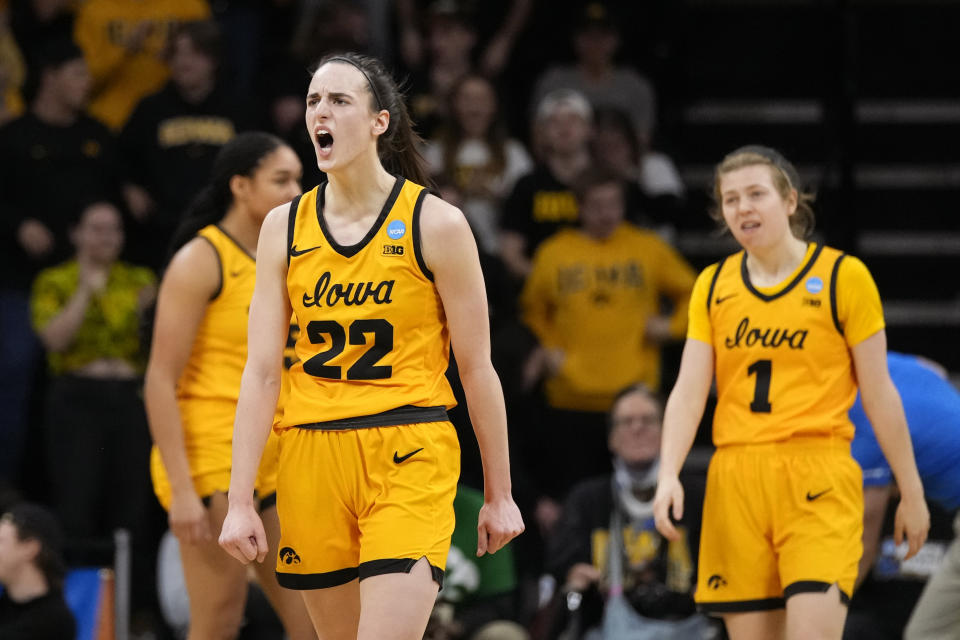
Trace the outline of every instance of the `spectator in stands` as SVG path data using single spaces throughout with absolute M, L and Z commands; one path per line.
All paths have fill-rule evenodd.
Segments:
M 107 128 L 84 114 L 91 80 L 81 52 L 72 42 L 60 40 L 47 43 L 36 52 L 26 92 L 31 110 L 0 129 L 0 404 L 4 409 L 0 416 L 0 475 L 15 480 L 18 476 L 17 466 L 21 456 L 29 394 L 40 351 L 30 328 L 28 301 L 30 284 L 38 270 L 70 256 L 68 228 L 79 212 L 79 204 L 92 198 L 112 197 L 118 190 L 115 143 Z
M 588 2 L 575 28 L 574 41 L 577 62 L 571 66 L 557 66 L 547 69 L 537 82 L 532 96 L 533 104 L 538 104 L 548 93 L 562 88 L 573 89 L 584 94 L 595 109 L 603 107 L 616 108 L 628 113 L 641 143 L 645 145 L 650 142 L 655 125 L 656 110 L 654 89 L 648 80 L 628 66 L 617 66 L 614 61 L 620 42 L 619 30 L 615 18 L 606 4 L 602 2 Z
M 451 117 L 434 140 L 427 143 L 424 155 L 434 176 L 442 183 L 452 186 L 459 194 L 461 207 L 474 233 L 480 250 L 493 256 L 499 253 L 500 221 L 502 203 L 518 178 L 533 169 L 532 160 L 522 144 L 508 135 L 499 113 L 498 98 L 494 87 L 490 81 L 479 75 L 467 74 L 454 83 L 449 97 Z
M 53 504 L 69 538 L 86 540 L 110 538 L 115 528 L 122 527 L 132 532 L 135 606 L 150 606 L 154 550 L 146 517 L 149 498 L 148 458 L 150 442 L 141 393 L 145 357 L 140 343 L 140 323 L 145 309 L 152 304 L 156 287 L 154 274 L 148 269 L 117 261 L 123 246 L 122 216 L 114 205 L 100 200 L 85 207 L 71 233 L 76 252 L 73 259 L 42 271 L 35 280 L 31 302 L 34 327 L 47 350 L 51 380 L 47 394 L 44 417 L 47 461 Z
M 431 0 L 429 11 L 434 14 L 440 13 L 463 12 L 474 14 L 470 27 L 476 31 L 478 24 L 489 28 L 479 30 L 483 36 L 478 61 L 479 71 L 487 77 L 494 78 L 504 71 L 518 37 L 525 27 L 532 11 L 534 0 L 486 0 L 480 3 L 475 0 Z M 397 22 L 399 29 L 399 48 L 401 57 L 407 68 L 416 68 L 422 63 L 425 48 L 419 25 L 419 13 L 416 5 L 428 3 L 415 0 L 396 0 L 395 5 Z M 482 5 L 483 14 L 476 14 L 477 5 Z M 484 19 L 495 15 L 495 20 Z
M 684 535 L 672 542 L 661 536 L 653 525 L 653 496 L 656 484 L 663 403 L 643 384 L 633 384 L 618 392 L 609 415 L 608 447 L 613 456 L 614 472 L 585 480 L 573 487 L 547 548 L 547 568 L 562 586 L 561 597 L 574 612 L 572 622 L 579 632 L 573 637 L 631 638 L 647 640 L 691 640 L 712 637 L 709 622 L 696 613 L 692 594 L 695 566 L 693 558 L 699 525 L 696 519 L 703 496 L 691 490 L 686 494 L 688 518 L 679 527 Z M 582 606 L 600 594 L 605 602 L 601 607 Z
M 161 89 L 168 77 L 169 71 L 163 57 L 173 31 L 180 22 L 206 19 L 211 15 L 207 0 L 153 0 L 146 2 L 139 0 L 84 0 L 77 9 L 74 38 L 83 50 L 92 74 L 94 87 L 90 113 L 115 131 L 122 128 L 140 99 Z
M 221 33 L 214 21 L 196 21 L 179 25 L 171 38 L 167 59 L 171 70 L 170 80 L 161 91 L 143 99 L 137 107 L 120 136 L 121 151 L 128 174 L 124 191 L 127 203 L 137 223 L 135 249 L 139 260 L 155 268 L 160 268 L 170 239 L 187 205 L 206 182 L 218 150 L 249 124 L 249 114 L 243 105 L 221 87 L 218 81 L 221 51 Z
M 591 135 L 592 109 L 584 96 L 576 91 L 562 89 L 544 96 L 537 107 L 534 123 L 535 137 L 538 141 L 538 163 L 531 172 L 519 179 L 504 205 L 501 242 L 501 258 L 512 275 L 522 281 L 529 274 L 531 267 L 530 257 L 543 240 L 559 229 L 576 224 L 578 217 L 578 205 L 571 187 L 577 176 L 590 165 L 589 139 Z
M 666 230 L 673 229 L 684 199 L 685 191 L 677 168 L 667 155 L 652 150 L 640 140 L 628 114 L 618 109 L 602 108 L 595 111 L 592 150 L 598 165 L 617 172 L 632 188 L 628 193 L 631 213 L 639 214 L 638 223 Z
M 523 319 L 541 343 L 527 363 L 528 384 L 544 376 L 547 411 L 541 421 L 539 460 L 544 461 L 536 476 L 543 482 L 547 494 L 557 498 L 577 479 L 609 470 L 609 455 L 603 435 L 607 414 L 618 390 L 635 380 L 657 389 L 660 381 L 660 344 L 681 338 L 686 327 L 687 306 L 695 275 L 684 259 L 655 234 L 625 222 L 624 184 L 618 175 L 595 167 L 578 178 L 577 195 L 581 212 L 581 226 L 560 231 L 540 245 L 521 297 Z M 664 297 L 672 303 L 669 311 L 660 304 Z M 556 468 L 567 470 L 557 475 Z
M 947 378 L 944 371 L 936 364 L 917 356 L 888 352 L 887 362 L 890 375 L 902 399 L 918 469 L 927 499 L 951 513 L 960 509 L 960 468 L 956 463 L 960 456 L 960 394 Z M 893 491 L 893 479 L 891 470 L 881 451 L 859 395 L 849 415 L 857 431 L 850 450 L 863 470 L 865 515 L 864 520 L 864 553 L 860 563 L 858 582 L 863 581 L 877 557 L 885 513 Z M 930 581 L 910 620 L 905 637 L 909 640 L 924 640 L 947 636 L 960 625 L 956 587 L 960 578 L 960 543 L 955 540 L 939 572 Z M 960 531 L 960 515 L 954 526 Z M 858 612 L 851 610 L 851 619 Z
M 428 54 L 424 62 L 412 75 L 412 84 L 409 94 L 411 116 L 418 125 L 419 132 L 428 139 L 436 136 L 441 125 L 451 116 L 448 97 L 459 79 L 474 71 L 473 54 L 478 38 L 475 16 L 459 2 L 448 0 L 440 0 L 431 3 L 426 16 L 426 40 Z
M 65 601 L 62 592 L 65 568 L 61 555 L 62 536 L 58 523 L 52 514 L 39 505 L 20 502 L 0 516 L 0 584 L 3 588 L 0 598 L 0 638 L 7 640 L 74 640 L 76 631 L 74 618 Z

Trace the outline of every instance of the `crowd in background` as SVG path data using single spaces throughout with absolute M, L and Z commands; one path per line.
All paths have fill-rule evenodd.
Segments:
M 240 131 L 263 130 L 278 134 L 302 157 L 305 191 L 322 181 L 302 117 L 311 64 L 332 51 L 351 50 L 379 56 L 405 81 L 409 104 L 438 193 L 462 210 L 477 238 L 490 301 L 494 359 L 506 393 L 517 499 L 529 529 L 511 548 L 480 567 L 470 557 L 469 531 L 455 533 L 447 585 L 428 633 L 435 638 L 547 638 L 595 626 L 600 615 L 569 595 L 605 585 L 595 534 L 610 522 L 610 481 L 613 472 L 640 521 L 656 476 L 610 462 L 632 456 L 653 465 L 657 444 L 639 442 L 658 430 L 661 408 L 655 392 L 669 389 L 675 371 L 676 345 L 683 339 L 694 269 L 672 243 L 686 190 L 659 129 L 655 41 L 636 37 L 655 29 L 658 13 L 630 7 L 628 25 L 621 12 L 631 3 L 438 0 L 270 0 L 0 0 L 0 511 L 18 495 L 51 505 L 67 535 L 68 560 L 80 564 L 94 561 L 83 541 L 106 539 L 119 526 L 133 532 L 135 629 L 144 637 L 169 637 L 157 600 L 155 558 L 166 523 L 148 482 L 149 439 L 141 391 L 155 293 L 181 213 L 208 178 L 217 151 Z M 695 514 L 685 549 L 667 549 L 650 529 L 627 541 L 629 584 L 657 584 L 670 588 L 643 590 L 645 611 L 674 621 L 693 614 L 689 593 L 697 546 Z M 483 485 L 478 453 L 466 435 L 457 516 L 470 529 Z M 633 451 L 612 411 L 622 389 L 643 382 Z M 275 625 L 257 629 L 258 612 L 251 609 L 244 637 L 275 637 Z M 464 404 L 450 414 L 460 433 L 471 431 Z

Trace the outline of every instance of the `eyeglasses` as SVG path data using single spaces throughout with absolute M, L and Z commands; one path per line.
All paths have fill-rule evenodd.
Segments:
M 613 419 L 613 426 L 617 428 L 632 426 L 637 426 L 647 430 L 661 427 L 660 415 L 656 414 L 641 414 L 637 415 L 620 416 Z

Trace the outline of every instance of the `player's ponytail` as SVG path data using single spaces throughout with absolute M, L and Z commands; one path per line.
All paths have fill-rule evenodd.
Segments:
M 380 61 L 375 58 L 351 52 L 328 55 L 317 64 L 317 69 L 330 62 L 339 62 L 352 65 L 366 77 L 369 91 L 371 95 L 371 109 L 375 112 L 386 109 L 390 115 L 389 127 L 379 138 L 377 144 L 379 158 L 385 169 L 390 173 L 400 175 L 418 184 L 432 186 L 432 181 L 426 163 L 419 150 L 423 142 L 415 130 L 405 102 L 405 97 L 393 78 Z
M 220 149 L 215 160 L 209 182 L 192 200 L 172 238 L 168 254 L 168 261 L 182 247 L 194 237 L 199 230 L 222 219 L 233 202 L 233 197 L 230 185 L 231 178 L 236 175 L 251 176 L 265 157 L 284 144 L 279 138 L 267 133 L 254 131 L 239 134 Z

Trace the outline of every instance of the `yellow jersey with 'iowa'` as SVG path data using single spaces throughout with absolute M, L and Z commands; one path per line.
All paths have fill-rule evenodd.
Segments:
M 221 286 L 209 303 L 194 340 L 192 352 L 178 383 L 178 399 L 187 400 L 194 398 L 238 401 L 240 381 L 247 354 L 247 332 L 249 307 L 254 287 L 256 270 L 254 258 L 224 231 L 215 225 L 208 225 L 196 234 L 209 242 L 217 252 L 221 273 Z
M 854 429 L 846 414 L 854 401 L 857 389 L 850 348 L 884 328 L 882 309 L 876 285 L 863 263 L 834 249 L 811 243 L 802 262 L 782 284 L 767 288 L 755 287 L 750 281 L 744 252 L 739 252 L 702 271 L 691 295 L 688 337 L 713 345 L 718 396 L 713 427 L 714 443 L 718 446 L 782 441 L 797 436 L 853 438 Z
M 298 361 L 290 368 L 290 388 L 279 427 L 353 428 L 445 420 L 445 410 L 456 404 L 445 375 L 449 357 L 449 334 L 440 297 L 420 251 L 419 215 L 426 190 L 399 176 L 378 218 L 364 238 L 353 246 L 338 245 L 325 224 L 323 213 L 325 183 L 301 196 L 291 204 L 288 237 L 287 291 L 300 332 L 295 348 Z

